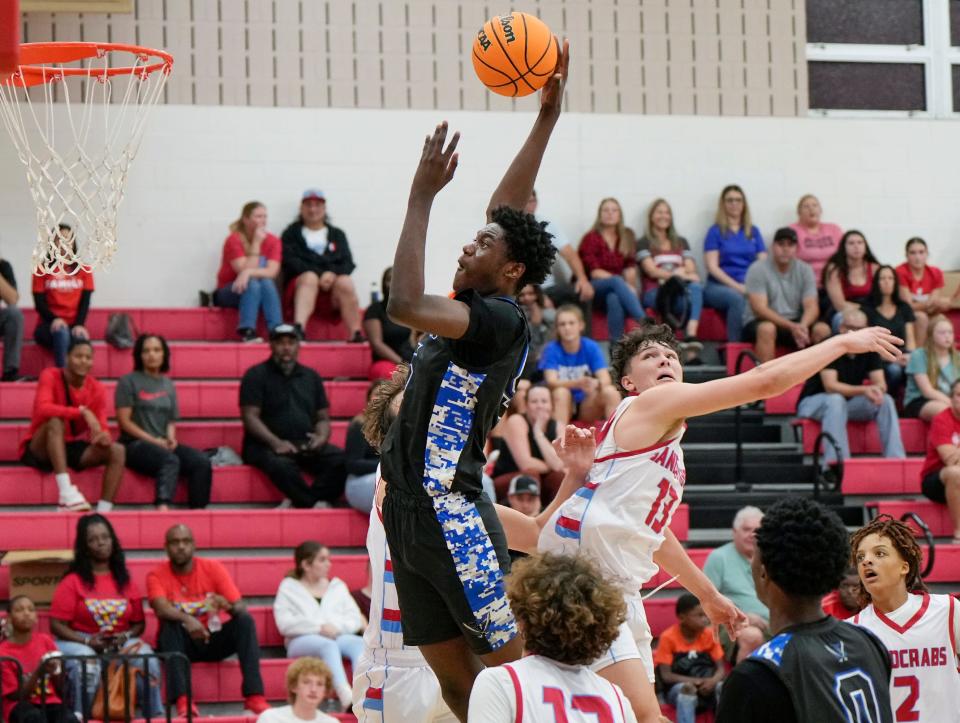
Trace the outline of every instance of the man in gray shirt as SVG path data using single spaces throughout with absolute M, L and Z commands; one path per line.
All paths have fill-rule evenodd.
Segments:
M 793 228 L 785 227 L 777 230 L 774 237 L 770 255 L 753 263 L 748 270 L 745 280 L 745 285 L 748 303 L 744 311 L 743 341 L 753 343 L 757 357 L 763 362 L 774 359 L 777 346 L 793 349 L 802 349 L 831 335 L 829 327 L 818 319 L 818 293 L 811 265 L 796 258 L 797 236 Z

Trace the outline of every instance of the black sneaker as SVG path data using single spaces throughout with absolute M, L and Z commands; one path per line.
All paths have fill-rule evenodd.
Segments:
M 18 369 L 8 369 L 3 372 L 2 377 L 0 377 L 0 381 L 5 382 L 18 382 L 27 380 L 27 377 L 20 374 Z
M 298 323 L 294 323 L 293 325 L 297 335 L 298 341 L 305 341 L 305 331 L 302 325 Z
M 348 341 L 351 343 L 365 343 L 367 340 L 359 330 L 357 330 Z
M 263 339 L 257 335 L 255 329 L 243 328 L 238 330 L 242 343 L 262 343 Z

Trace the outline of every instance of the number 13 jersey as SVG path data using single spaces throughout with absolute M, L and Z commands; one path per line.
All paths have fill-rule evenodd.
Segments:
M 605 576 L 620 584 L 626 593 L 634 594 L 659 571 L 652 557 L 664 541 L 664 534 L 681 499 L 685 480 L 684 460 L 680 444 L 684 429 L 672 439 L 646 449 L 626 450 L 617 447 L 613 431 L 625 411 L 641 397 L 636 396 L 623 399 L 612 417 L 601 430 L 594 462 L 585 485 L 559 507 L 542 530 L 538 544 L 539 551 L 567 554 L 588 553 L 601 567 Z

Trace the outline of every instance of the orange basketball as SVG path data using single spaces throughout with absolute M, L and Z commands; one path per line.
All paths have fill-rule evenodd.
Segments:
M 559 48 L 549 28 L 539 18 L 526 13 L 514 12 L 509 15 L 495 16 L 480 29 L 473 45 L 472 56 L 476 74 L 486 87 L 497 94 L 511 97 L 528 95 L 540 89 L 554 73 L 559 55 Z

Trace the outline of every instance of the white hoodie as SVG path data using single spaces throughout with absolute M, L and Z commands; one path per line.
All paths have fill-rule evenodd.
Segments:
M 278 589 L 273 608 L 274 616 L 278 630 L 284 637 L 287 646 L 293 638 L 310 634 L 319 634 L 321 626 L 327 624 L 337 628 L 339 634 L 351 634 L 360 632 L 364 621 L 363 616 L 345 583 L 339 578 L 330 579 L 328 589 L 321 602 L 317 601 L 300 581 L 291 577 L 283 579 Z

